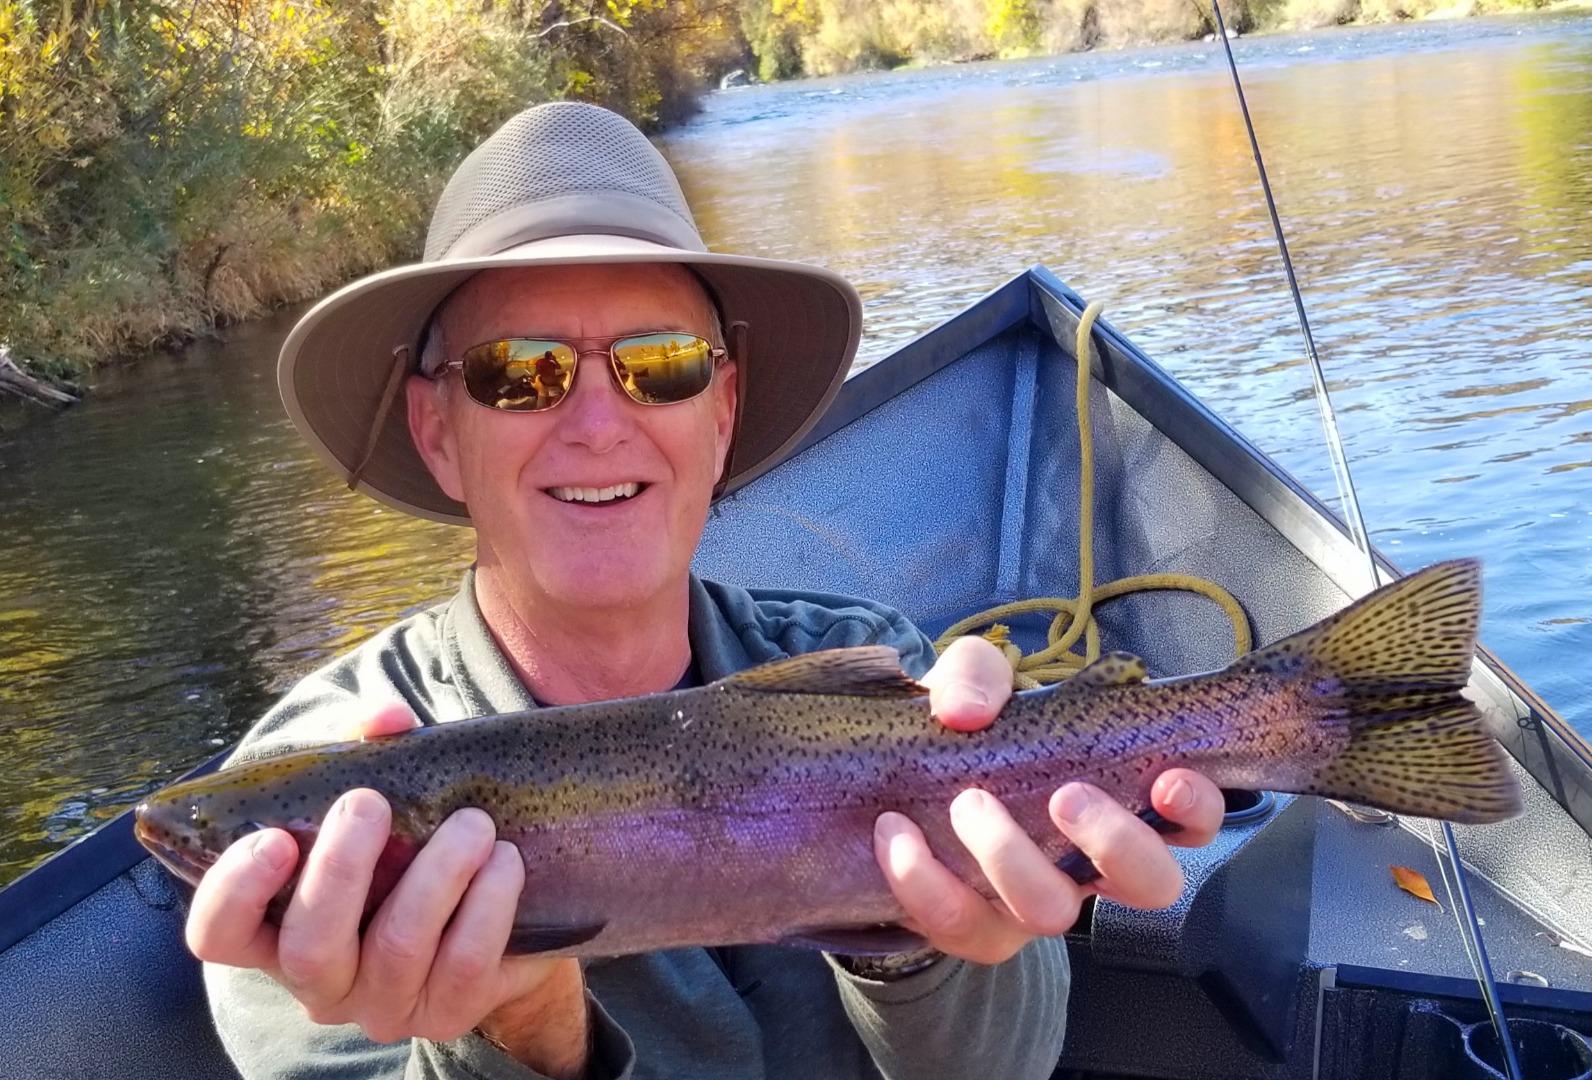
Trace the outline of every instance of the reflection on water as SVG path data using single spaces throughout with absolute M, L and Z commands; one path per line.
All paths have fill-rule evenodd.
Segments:
M 1487 559 L 1487 642 L 1584 733 L 1592 734 L 1592 674 L 1576 661 L 1592 640 L 1592 200 L 1592 18 L 1490 20 L 1239 41 L 1238 57 L 1345 437 L 1364 512 L 1378 544 L 1405 567 L 1476 553 Z M 869 305 L 865 355 L 876 357 L 943 318 L 1028 263 L 1044 261 L 1233 424 L 1324 496 L 1335 496 L 1313 393 L 1241 120 L 1216 45 L 1070 57 L 717 94 L 705 117 L 668 143 L 711 244 L 826 262 L 857 280 Z
M 1578 661 L 1592 643 L 1592 196 L 1592 20 L 1583 16 L 1438 24 L 1240 41 L 1239 56 L 1367 514 L 1379 544 L 1406 567 L 1468 553 L 1487 558 L 1487 642 L 1584 732 L 1592 733 L 1592 677 Z M 666 142 L 711 246 L 821 262 L 856 280 L 867 303 L 866 361 L 922 331 L 1030 263 L 1045 261 L 1229 420 L 1320 492 L 1332 494 L 1315 411 L 1240 120 L 1213 48 L 1198 45 L 801 83 L 714 95 L 704 117 Z M 294 437 L 277 401 L 270 367 L 286 316 L 127 374 L 108 372 L 91 403 L 0 443 L 0 739 L 0 882 L 239 734 L 294 678 L 393 619 L 449 593 L 469 556 L 467 532 L 409 519 L 342 490 Z
M 236 738 L 294 678 L 404 612 L 449 592 L 469 555 L 465 531 L 414 521 L 341 490 L 299 444 L 277 399 L 271 362 L 291 319 L 280 318 L 240 328 L 226 348 L 201 343 L 180 360 L 156 360 L 129 373 L 108 372 L 90 403 L 0 443 L 0 532 L 7 544 L 0 566 L 0 735 L 7 747 L 0 783 L 0 882 L 95 822 Z

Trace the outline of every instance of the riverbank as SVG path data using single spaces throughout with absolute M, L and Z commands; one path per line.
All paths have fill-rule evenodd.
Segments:
M 745 62 L 731 0 L 571 0 L 351 0 L 241 4 L 124 0 L 116 4 L 40 5 L 27 0 L 0 0 L 0 344 L 32 375 L 70 379 L 127 353 L 176 345 L 286 303 L 313 298 L 364 272 L 418 255 L 431 205 L 458 160 L 508 117 L 533 102 L 575 96 L 612 107 L 652 130 L 687 116 L 710 74 Z
M 102 364 L 155 348 L 170 348 L 288 303 L 312 299 L 373 268 L 417 257 L 429 209 L 452 167 L 478 140 L 527 102 L 570 96 L 597 100 L 655 131 L 691 116 L 699 94 L 720 74 L 740 66 L 772 79 L 1197 39 L 1211 32 L 1209 9 L 1176 0 L 903 0 L 884 19 L 877 5 L 848 0 L 804 4 L 728 0 L 525 8 L 502 2 L 457 7 L 437 0 L 369 0 L 332 7 L 206 7 L 180 26 L 163 15 L 149 23 L 67 12 L 51 25 L 14 0 L 0 2 L 0 243 L 0 342 L 25 372 L 49 380 L 80 378 Z M 1520 11 L 1537 0 L 1253 0 L 1228 0 L 1228 25 L 1246 32 Z M 1553 8 L 1588 5 L 1592 0 L 1561 0 Z

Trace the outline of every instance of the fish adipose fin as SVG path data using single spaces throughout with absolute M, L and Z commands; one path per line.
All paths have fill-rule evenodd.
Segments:
M 928 946 L 926 939 L 911 930 L 892 924 L 879 924 L 867 926 L 823 927 L 798 931 L 782 939 L 780 945 L 816 949 L 836 954 L 867 956 L 891 955 L 918 951 Z
M 1472 559 L 1440 563 L 1383 587 L 1312 628 L 1250 654 L 1230 670 L 1303 676 L 1321 685 L 1348 715 L 1350 745 L 1299 791 L 1374 805 L 1395 812 L 1477 824 L 1510 818 L 1521 812 L 1521 791 L 1502 748 L 1486 729 L 1477 706 L 1461 695 L 1471 673 L 1480 608 L 1480 565 Z
M 769 663 L 719 680 L 719 685 L 760 692 L 810 694 L 880 698 L 913 698 L 928 695 L 928 689 L 908 676 L 901 668 L 899 652 L 889 646 L 859 646 L 815 652 Z
M 540 925 L 516 923 L 511 932 L 506 952 L 510 954 L 529 954 L 549 952 L 582 944 L 595 938 L 606 926 L 604 922 L 595 924 Z

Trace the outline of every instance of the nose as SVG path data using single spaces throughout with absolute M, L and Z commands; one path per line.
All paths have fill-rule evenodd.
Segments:
M 628 439 L 634 420 L 634 410 L 641 408 L 621 390 L 613 376 L 608 353 L 599 351 L 586 351 L 579 357 L 574 382 L 566 398 L 554 413 L 558 420 L 560 437 L 568 444 L 584 447 L 594 453 L 606 453 Z

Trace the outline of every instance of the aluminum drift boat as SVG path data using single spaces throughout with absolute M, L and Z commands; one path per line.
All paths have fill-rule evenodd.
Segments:
M 1412 866 L 1439 880 L 1423 822 L 1365 824 L 1316 799 L 1236 799 L 1228 826 L 1210 848 L 1180 852 L 1190 885 L 1177 907 L 1147 914 L 1100 902 L 1068 938 L 1075 975 L 1062 1076 L 1351 1080 L 1465 1080 L 1503 1075 L 1453 916 L 1394 887 L 1389 866 Z M 834 407 L 796 455 L 719 505 L 698 559 L 698 572 L 729 581 L 869 595 L 897 605 L 931 633 L 1000 601 L 1077 593 L 1078 463 L 1072 344 L 1082 301 L 1045 270 L 1035 268 L 847 383 Z M 1096 470 L 1096 580 L 1156 571 L 1203 575 L 1230 590 L 1245 608 L 1261 643 L 1319 620 L 1364 589 L 1364 562 L 1328 511 L 1118 334 L 1099 326 L 1091 405 Z M 169 878 L 134 843 L 126 814 L 0 892 L 0 997 L 9 1035 L 0 1045 L 0 1077 L 233 1077 L 210 1025 L 196 968 L 181 944 L 181 905 Z M 1592 954 L 1592 871 L 1592 750 L 1485 652 L 1471 686 L 1526 785 L 1526 814 L 1512 823 L 1457 831 L 1524 1073 L 1535 1080 L 1592 1077 Z M 1194 596 L 1154 591 L 1097 607 L 1106 646 L 1143 654 L 1157 676 L 1207 670 L 1231 660 L 1231 628 L 1213 604 Z

